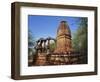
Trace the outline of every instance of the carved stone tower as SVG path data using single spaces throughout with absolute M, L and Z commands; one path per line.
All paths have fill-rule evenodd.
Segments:
M 69 27 L 66 21 L 61 21 L 59 26 L 57 30 L 56 44 L 55 54 L 56 53 L 61 53 L 70 52 L 72 49 L 71 36 L 71 32 Z

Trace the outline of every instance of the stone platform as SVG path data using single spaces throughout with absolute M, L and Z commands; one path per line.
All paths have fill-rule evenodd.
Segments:
M 42 54 L 38 54 L 37 58 L 35 59 L 37 59 L 35 65 L 39 66 L 52 65 L 67 65 L 76 64 L 80 64 L 84 62 L 84 60 L 82 59 L 88 59 L 83 57 L 85 57 L 85 56 L 79 53 L 63 54 L 64 53 L 57 54 L 59 53 L 52 53 L 47 55 L 46 53 L 40 53 Z M 86 63 L 84 63 L 84 64 L 85 64 Z

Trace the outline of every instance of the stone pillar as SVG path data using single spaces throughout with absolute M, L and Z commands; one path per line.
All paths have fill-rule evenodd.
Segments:
M 36 53 L 38 53 L 39 45 L 39 41 L 36 41 Z
M 43 52 L 46 52 L 46 40 L 43 40 Z
M 47 54 L 50 54 L 50 39 L 48 37 L 47 42 L 48 42 L 47 45 Z
M 43 40 L 40 40 L 40 48 L 39 48 L 42 54 L 43 47 L 42 44 L 43 44 Z

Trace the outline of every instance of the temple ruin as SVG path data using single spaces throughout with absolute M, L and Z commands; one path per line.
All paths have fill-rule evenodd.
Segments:
M 63 53 L 70 52 L 72 49 L 71 34 L 71 32 L 69 27 L 67 23 L 65 22 L 67 21 L 61 21 L 61 22 L 58 29 L 57 30 L 57 34 L 56 41 L 57 39 L 56 46 L 55 53 Z
M 49 37 L 45 39 L 44 38 L 40 38 L 37 42 L 36 48 L 35 46 L 36 51 L 35 60 L 34 58 L 35 62 L 34 60 L 33 65 L 41 66 L 50 65 L 61 65 L 74 64 L 81 63 L 80 59 L 81 60 L 82 60 L 82 56 L 79 55 L 81 54 L 77 52 L 73 52 L 72 45 L 71 31 L 69 26 L 67 22 L 65 21 L 61 21 L 59 26 L 57 30 L 57 32 L 56 39 Z M 53 40 L 55 42 L 56 46 L 54 52 L 51 52 L 50 49 L 50 41 Z

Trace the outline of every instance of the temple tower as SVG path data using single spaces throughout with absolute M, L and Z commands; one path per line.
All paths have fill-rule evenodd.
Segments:
M 59 53 L 70 52 L 72 49 L 71 36 L 71 32 L 69 26 L 66 21 L 61 21 L 59 26 L 57 30 L 56 44 L 56 46 L 55 53 Z

